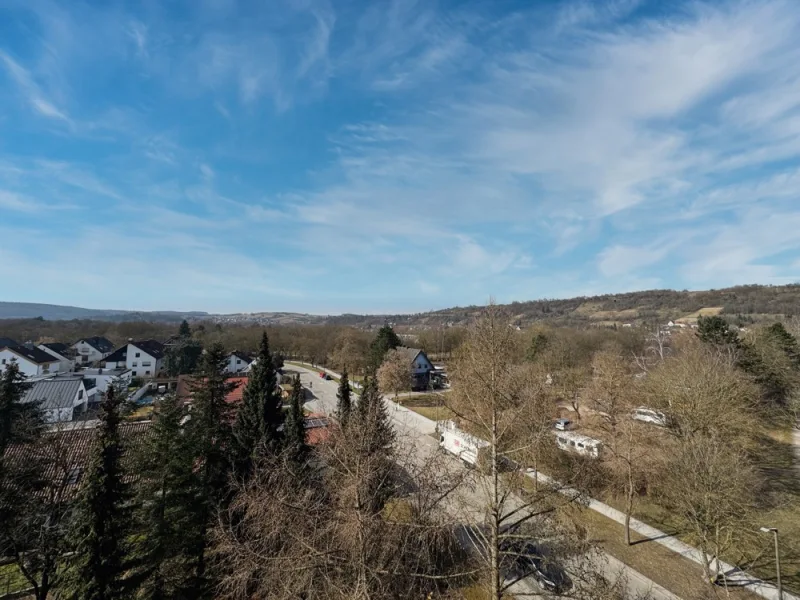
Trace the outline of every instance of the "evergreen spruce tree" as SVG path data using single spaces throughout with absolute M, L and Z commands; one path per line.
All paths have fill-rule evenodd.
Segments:
M 719 316 L 712 316 L 704 317 L 700 316 L 697 322 L 698 327 L 697 334 L 704 342 L 718 346 L 725 345 L 730 345 L 738 348 L 740 345 L 740 341 L 736 332 L 731 330 L 729 325 L 725 319 Z
M 337 415 L 342 427 L 346 426 L 352 410 L 351 392 L 347 370 L 345 368 L 342 372 L 337 393 Z
M 196 512 L 200 530 L 196 537 L 197 542 L 193 551 L 193 559 L 196 566 L 194 586 L 191 595 L 198 598 L 207 596 L 210 586 L 206 572 L 206 552 L 208 544 L 207 534 L 211 519 L 219 504 L 228 495 L 228 479 L 231 469 L 229 456 L 232 439 L 231 430 L 234 408 L 227 403 L 226 398 L 235 387 L 228 379 L 227 368 L 228 355 L 223 346 L 217 343 L 211 346 L 203 358 L 202 375 L 193 382 L 193 407 L 189 427 L 195 462 L 199 467 L 198 471 L 200 500 Z
M 400 339 L 393 330 L 390 325 L 386 324 L 378 331 L 375 339 L 371 342 L 369 354 L 370 368 L 375 371 L 379 368 L 386 354 L 389 350 L 394 349 L 402 345 L 402 343 Z
M 127 593 L 127 582 L 124 577 L 127 570 L 126 557 L 128 546 L 127 538 L 131 530 L 131 514 L 129 506 L 129 494 L 121 463 L 122 447 L 120 436 L 120 404 L 113 387 L 109 387 L 107 397 L 100 408 L 100 424 L 92 449 L 87 480 L 81 492 L 75 512 L 72 537 L 74 541 L 75 556 L 65 588 L 66 597 L 76 600 L 108 600 L 125 597 Z
M 43 426 L 41 412 L 36 404 L 20 402 L 30 387 L 16 362 L 11 361 L 0 375 L 0 458 L 9 444 L 14 443 L 24 443 L 34 440 L 41 433 Z
M 191 333 L 191 328 L 188 322 L 184 319 L 181 323 L 179 327 L 179 336 L 186 338 L 191 337 L 192 331 Z
M 233 430 L 235 448 L 234 449 L 237 471 L 246 474 L 251 470 L 253 459 L 261 453 L 277 450 L 280 442 L 280 433 L 279 428 L 283 421 L 282 401 L 277 383 L 277 374 L 274 364 L 274 358 L 270 351 L 268 336 L 264 331 L 255 364 L 252 369 L 243 393 L 243 401 L 237 415 Z
M 368 373 L 364 379 L 363 386 L 356 407 L 356 418 L 360 425 L 366 425 L 370 411 L 370 405 L 380 401 L 380 394 L 376 378 L 374 373 Z
M 299 375 L 297 375 L 294 381 L 290 404 L 284 427 L 284 439 L 286 449 L 291 460 L 298 464 L 302 464 L 307 456 L 308 448 L 306 441 L 305 420 L 303 409 L 304 397 L 304 390 L 301 384 Z
M 159 401 L 155 420 L 149 437 L 137 455 L 136 465 L 140 473 L 137 498 L 138 513 L 137 517 L 138 529 L 141 533 L 136 547 L 135 580 L 139 589 L 137 597 L 142 600 L 159 600 L 190 598 L 195 572 L 193 550 L 200 542 L 197 537 L 201 528 L 196 520 L 200 499 L 197 475 L 194 471 L 194 458 L 190 441 L 184 433 L 181 422 L 186 413 L 180 400 L 173 396 L 165 396 Z
M 783 324 L 778 322 L 770 326 L 766 331 L 768 336 L 776 342 L 790 360 L 795 367 L 800 367 L 800 346 L 797 340 L 792 334 L 788 332 Z

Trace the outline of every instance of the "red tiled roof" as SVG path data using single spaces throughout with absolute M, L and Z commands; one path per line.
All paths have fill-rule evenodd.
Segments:
M 235 388 L 226 396 L 227 403 L 240 403 L 242 400 L 243 392 L 248 380 L 248 376 L 232 376 L 227 379 L 228 382 L 235 384 Z M 200 383 L 204 380 L 198 379 L 188 375 L 179 375 L 176 392 L 177 396 L 185 400 L 190 400 L 192 395 L 192 385 L 195 380 Z

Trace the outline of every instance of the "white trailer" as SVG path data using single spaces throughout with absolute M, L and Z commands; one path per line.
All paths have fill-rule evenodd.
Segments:
M 456 456 L 469 465 L 478 466 L 481 458 L 482 451 L 490 446 L 489 442 L 485 441 L 459 429 L 455 423 L 451 420 L 445 421 L 438 421 L 436 425 L 436 429 L 439 434 L 439 445 L 441 449 L 450 453 Z
M 570 431 L 554 431 L 556 439 L 556 444 L 561 450 L 593 458 L 599 458 L 602 447 L 602 441 L 598 440 Z

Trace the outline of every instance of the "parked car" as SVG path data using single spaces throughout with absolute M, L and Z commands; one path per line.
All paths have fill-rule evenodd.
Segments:
M 565 431 L 569 429 L 571 425 L 571 421 L 569 419 L 561 418 L 556 420 L 554 426 L 556 430 Z
M 668 424 L 668 419 L 664 413 L 645 407 L 638 407 L 631 415 L 633 419 L 643 422 L 654 424 L 661 427 L 666 427 Z
M 546 548 L 538 546 L 532 542 L 527 542 L 523 540 L 508 539 L 502 541 L 500 545 L 501 552 L 512 553 L 511 555 L 506 554 L 507 562 L 503 570 L 518 578 L 531 576 L 536 580 L 540 587 L 546 591 L 560 595 L 572 590 L 573 582 L 564 569 L 553 560 Z

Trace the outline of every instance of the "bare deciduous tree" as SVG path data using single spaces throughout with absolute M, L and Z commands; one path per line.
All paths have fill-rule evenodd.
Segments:
M 401 350 L 393 349 L 388 351 L 377 373 L 378 382 L 382 393 L 394 393 L 395 397 L 401 392 L 410 390 L 413 382 L 412 375 L 411 362 L 407 353 Z

